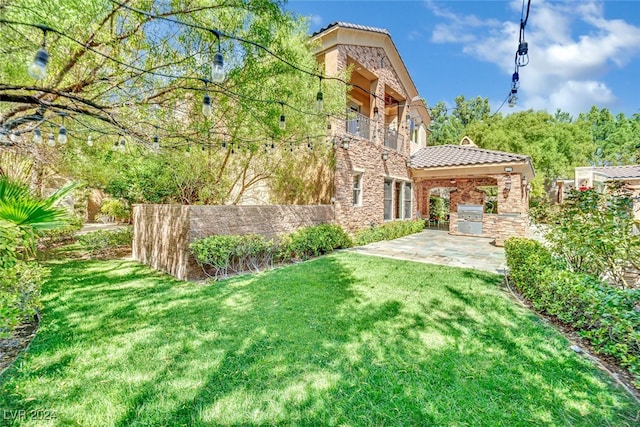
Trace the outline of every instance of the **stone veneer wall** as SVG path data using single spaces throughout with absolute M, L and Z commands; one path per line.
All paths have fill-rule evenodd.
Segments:
M 385 162 L 381 157 L 384 148 L 365 140 L 353 141 L 348 150 L 338 147 L 336 155 L 337 159 L 335 180 L 336 184 L 335 204 L 336 214 L 336 222 L 349 231 L 353 231 L 368 226 L 372 223 L 379 224 L 384 223 L 384 179 L 390 179 L 412 184 L 412 198 L 414 205 L 411 216 L 414 217 L 415 207 L 415 188 L 408 174 L 405 158 L 400 154 L 388 149 L 389 159 Z M 362 173 L 362 202 L 360 206 L 353 206 L 353 173 Z M 397 202 L 394 195 L 394 202 L 393 211 L 395 212 Z
M 529 202 L 528 193 L 523 185 L 520 174 L 511 174 L 511 188 L 508 192 L 504 187 L 509 176 L 503 173 L 496 175 L 490 175 L 484 178 L 457 179 L 455 184 L 451 184 L 449 179 L 431 179 L 418 182 L 418 209 L 426 219 L 429 215 L 429 193 L 432 188 L 456 186 L 456 190 L 450 193 L 450 214 L 449 233 L 455 235 L 468 235 L 458 232 L 458 219 L 457 208 L 458 204 L 467 204 L 484 205 L 484 193 L 475 189 L 479 186 L 485 186 L 498 185 L 498 214 L 483 214 L 483 228 L 482 237 L 495 238 L 495 245 L 502 246 L 507 238 L 513 236 L 525 237 L 529 226 L 528 209 Z
M 334 208 L 330 205 L 299 206 L 293 205 L 251 206 L 192 206 L 170 205 L 135 205 L 133 211 L 133 258 L 154 268 L 168 273 L 182 280 L 186 280 L 201 277 L 202 273 L 189 253 L 189 245 L 193 240 L 213 235 L 252 234 L 261 234 L 269 237 L 294 231 L 300 227 L 334 222 Z
M 404 143 L 397 152 L 383 145 L 384 114 L 385 108 L 383 102 L 385 91 L 385 85 L 391 88 L 401 97 L 407 98 L 405 89 L 382 48 L 347 45 L 338 45 L 337 50 L 337 69 L 342 70 L 347 69 L 347 57 L 353 58 L 375 75 L 378 79 L 372 82 L 369 90 L 377 95 L 370 100 L 379 104 L 371 104 L 370 110 L 362 113 L 372 118 L 373 107 L 377 106 L 382 115 L 377 126 L 372 123 L 370 140 L 354 137 L 341 128 L 343 122 L 339 122 L 336 132 L 339 141 L 342 137 L 353 138 L 348 151 L 338 145 L 336 155 L 335 196 L 336 222 L 349 231 L 353 231 L 368 226 L 372 223 L 379 224 L 384 222 L 384 180 L 389 179 L 412 184 L 412 202 L 411 217 L 415 218 L 416 205 L 415 188 L 406 163 L 409 155 L 410 146 L 405 126 L 400 126 L 399 132 L 404 138 Z M 360 206 L 353 206 L 353 177 L 354 173 L 362 173 L 362 202 Z M 381 157 L 384 150 L 390 154 L 387 161 L 383 161 Z M 404 118 L 404 109 L 401 108 L 399 114 Z M 393 211 L 396 212 L 395 194 Z

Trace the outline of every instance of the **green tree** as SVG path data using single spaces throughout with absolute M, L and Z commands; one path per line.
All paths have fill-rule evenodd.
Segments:
M 286 61 L 300 69 L 317 72 L 318 66 L 309 46 L 306 22 L 282 11 L 280 1 L 256 0 L 213 1 L 205 5 L 195 0 L 168 3 L 135 1 L 123 5 L 115 1 L 92 0 L 47 1 L 17 0 L 3 10 L 4 27 L 0 40 L 5 58 L 0 65 L 0 81 L 11 84 L 0 84 L 0 112 L 11 131 L 28 135 L 36 123 L 41 125 L 45 137 L 62 123 L 61 112 L 68 113 L 65 121 L 71 142 L 64 147 L 35 146 L 26 137 L 17 143 L 26 158 L 33 158 L 37 164 L 31 180 L 39 185 L 49 176 L 57 174 L 80 177 L 96 187 L 125 187 L 142 176 L 148 179 L 128 192 L 127 199 L 139 201 L 166 200 L 189 203 L 234 203 L 241 199 L 244 192 L 272 177 L 273 168 L 284 164 L 281 160 L 291 143 L 298 147 L 304 147 L 308 135 L 325 138 L 327 115 L 343 110 L 345 85 L 328 79 L 322 81 L 326 109 L 316 116 L 312 109 L 320 80 L 288 65 Z M 26 73 L 26 67 L 37 47 L 31 41 L 41 38 L 40 30 L 16 22 L 46 25 L 57 31 L 48 31 L 47 46 L 50 56 L 48 77 L 36 86 Z M 212 55 L 218 48 L 216 33 L 207 29 L 218 30 L 227 76 L 223 83 L 210 83 Z M 209 118 L 202 115 L 201 108 L 206 92 L 210 95 L 213 113 Z M 205 28 L 201 30 L 161 20 L 170 17 Z M 126 143 L 124 153 L 111 153 L 110 148 L 120 141 Z M 287 129 L 279 129 L 278 120 L 284 110 Z M 154 136 L 159 137 L 160 153 L 152 151 Z M 160 19 L 130 10 L 130 6 L 160 17 Z M 276 150 L 264 150 L 266 141 L 273 142 Z M 93 147 L 86 146 L 87 135 L 93 137 Z M 193 154 L 185 160 L 186 151 Z

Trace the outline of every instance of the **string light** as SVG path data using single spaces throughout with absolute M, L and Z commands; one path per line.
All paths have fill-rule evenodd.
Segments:
M 53 134 L 53 132 L 50 132 L 48 136 L 48 140 L 47 143 L 50 147 L 54 147 L 55 145 L 55 138 Z
M 218 38 L 218 50 L 214 56 L 213 59 L 212 73 L 211 77 L 214 82 L 218 83 L 222 83 L 225 79 L 224 66 L 224 59 L 220 51 L 220 46 L 219 35 L 216 31 L 216 35 Z
M 33 143 L 40 145 L 43 141 L 42 134 L 40 129 L 36 128 L 34 131 L 33 138 Z
M 209 94 L 208 93 L 204 95 L 203 101 L 202 112 L 205 117 L 210 118 L 212 114 L 211 98 Z
M 279 127 L 281 130 L 285 130 L 286 128 L 286 119 L 284 113 L 284 103 L 281 102 L 282 112 L 281 117 L 280 115 Z
M 93 145 L 93 140 L 91 135 L 88 135 L 87 140 L 87 146 L 92 147 Z
M 66 115 L 67 114 L 62 114 L 62 123 L 59 129 L 58 136 L 58 142 L 61 146 L 66 144 L 68 139 L 66 127 L 64 126 L 64 122 Z
M 323 103 L 322 82 L 322 77 L 320 77 L 319 80 L 319 90 L 316 96 L 315 110 L 318 113 L 322 112 L 324 107 Z
M 43 30 L 43 40 L 41 48 L 37 51 L 33 62 L 29 65 L 28 70 L 29 75 L 36 80 L 42 80 L 46 78 L 47 72 L 46 68 L 48 63 L 49 58 L 49 54 L 46 50 L 46 32 L 49 29 L 43 26 L 38 27 Z
M 159 138 L 157 134 L 153 136 L 153 139 L 152 148 L 154 152 L 158 152 L 159 148 L 160 148 L 159 143 Z

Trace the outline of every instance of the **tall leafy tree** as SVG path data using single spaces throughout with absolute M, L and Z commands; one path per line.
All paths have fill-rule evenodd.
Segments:
M 119 186 L 164 169 L 157 179 L 127 194 L 127 198 L 138 201 L 165 200 L 189 202 L 235 203 L 242 198 L 242 193 L 271 178 L 273 172 L 285 166 L 283 153 L 293 144 L 297 148 L 307 145 L 306 135 L 319 136 L 314 156 L 323 156 L 328 152 L 317 148 L 326 129 L 326 115 L 339 110 L 344 85 L 324 80 L 325 111 L 317 115 L 311 114 L 319 79 L 295 69 L 317 70 L 317 65 L 307 43 L 307 27 L 304 21 L 283 12 L 280 1 L 256 0 L 220 0 L 204 4 L 195 0 L 168 2 L 83 0 L 55 1 L 16 0 L 8 3 L 2 12 L 5 22 L 0 38 L 5 59 L 0 66 L 0 109 L 5 125 L 14 132 L 28 134 L 36 124 L 42 128 L 45 137 L 63 123 L 60 113 L 65 113 L 70 143 L 64 149 L 33 145 L 27 137 L 17 142 L 25 154 L 37 162 L 36 181 L 39 185 L 50 174 L 80 176 L 96 187 Z M 20 23 L 45 25 L 53 30 L 47 32 L 47 49 L 50 54 L 47 77 L 37 84 L 27 75 L 26 68 L 42 37 L 40 30 Z M 224 56 L 227 79 L 222 83 L 210 82 L 212 58 L 218 47 Z M 213 112 L 210 117 L 202 116 L 203 96 L 209 93 Z M 110 153 L 108 149 L 121 141 L 125 143 L 124 153 Z M 286 130 L 279 129 L 278 120 L 283 111 L 286 115 Z M 152 151 L 154 136 L 159 136 L 160 154 Z M 171 18 L 199 27 L 195 28 L 160 19 Z M 264 150 L 266 141 L 273 142 L 276 149 Z M 208 187 L 195 195 L 192 189 L 203 185 Z M 92 136 L 93 147 L 85 145 L 88 134 Z M 171 183 L 162 190 L 151 187 Z

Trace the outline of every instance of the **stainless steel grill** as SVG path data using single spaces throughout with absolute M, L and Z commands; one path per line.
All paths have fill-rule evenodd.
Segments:
M 466 234 L 482 235 L 483 205 L 458 205 L 458 232 Z

